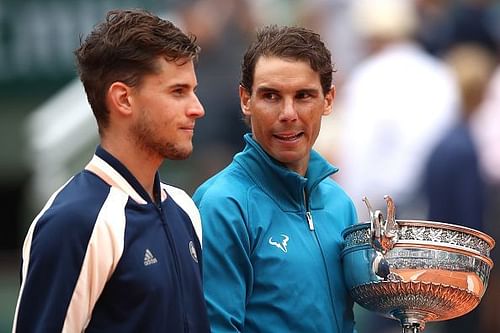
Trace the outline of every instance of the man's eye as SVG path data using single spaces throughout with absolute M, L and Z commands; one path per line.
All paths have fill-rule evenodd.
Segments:
M 263 96 L 265 99 L 273 101 L 278 99 L 280 97 L 275 93 L 265 93 Z
M 303 99 L 311 97 L 312 96 L 308 93 L 304 92 L 301 92 L 299 93 L 295 96 L 299 99 Z
M 182 89 L 177 89 L 173 91 L 173 92 L 174 95 L 178 95 L 179 96 L 184 94 L 184 90 Z

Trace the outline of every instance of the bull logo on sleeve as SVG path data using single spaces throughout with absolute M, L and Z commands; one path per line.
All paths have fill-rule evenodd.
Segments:
M 281 234 L 282 239 L 281 242 L 280 242 L 273 240 L 273 237 L 270 237 L 268 243 L 269 241 L 269 244 L 274 246 L 278 248 L 284 252 L 285 253 L 287 253 L 287 245 L 289 238 L 290 237 L 285 234 Z

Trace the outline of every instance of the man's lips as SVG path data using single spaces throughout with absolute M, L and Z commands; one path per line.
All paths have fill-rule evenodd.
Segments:
M 301 132 L 296 132 L 292 133 L 279 133 L 273 134 L 274 137 L 280 140 L 285 141 L 293 141 L 299 139 L 305 133 Z
M 181 130 L 190 131 L 194 131 L 195 126 L 194 125 L 193 123 L 192 125 L 188 125 L 182 126 L 180 128 Z

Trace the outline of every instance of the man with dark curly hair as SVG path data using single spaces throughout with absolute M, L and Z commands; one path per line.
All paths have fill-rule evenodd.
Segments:
M 197 189 L 193 198 L 199 207 L 202 218 L 204 250 L 203 265 L 204 289 L 212 332 L 321 332 L 352 333 L 354 329 L 353 304 L 345 284 L 340 256 L 342 245 L 341 231 L 357 222 L 355 207 L 350 198 L 330 176 L 338 170 L 312 149 L 320 130 L 322 117 L 332 113 L 335 88 L 332 84 L 333 68 L 329 51 L 316 33 L 303 28 L 269 26 L 260 30 L 245 54 L 242 66 L 242 77 L 239 91 L 242 112 L 252 131 L 245 135 L 246 148 L 235 156 L 231 164 Z

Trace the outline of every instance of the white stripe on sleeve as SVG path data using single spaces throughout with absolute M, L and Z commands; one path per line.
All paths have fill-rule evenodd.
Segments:
M 202 245 L 202 230 L 201 219 L 199 211 L 192 199 L 185 191 L 179 188 L 169 185 L 161 183 L 163 188 L 170 194 L 175 202 L 187 213 L 190 218 L 196 234 L 199 240 L 201 247 Z
M 82 332 L 86 328 L 90 321 L 93 309 L 97 301 L 107 282 L 113 273 L 123 253 L 124 245 L 124 237 L 126 220 L 125 213 L 125 207 L 128 199 L 127 195 L 117 188 L 111 187 L 110 192 L 99 213 L 86 252 L 81 271 L 74 290 L 67 312 L 63 328 L 63 332 Z

